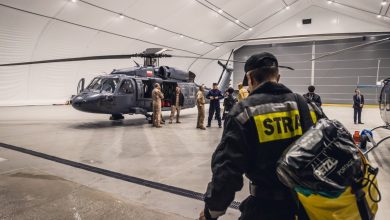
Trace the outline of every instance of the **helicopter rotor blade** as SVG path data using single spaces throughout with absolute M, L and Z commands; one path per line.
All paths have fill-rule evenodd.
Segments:
M 390 37 L 388 37 L 386 38 L 374 41 L 361 44 L 350 47 L 343 49 L 332 52 L 327 53 L 323 55 L 309 60 L 310 61 L 312 61 L 324 58 L 330 56 L 331 56 L 345 52 L 350 50 L 367 46 L 378 44 L 385 43 L 385 42 L 390 40 Z
M 218 64 L 223 67 L 221 74 L 219 78 L 218 83 L 219 84 L 225 71 L 227 68 L 227 66 L 232 55 L 233 55 L 234 49 L 233 49 L 230 54 L 228 58 L 228 60 L 227 60 L 225 65 L 223 64 L 218 60 Z

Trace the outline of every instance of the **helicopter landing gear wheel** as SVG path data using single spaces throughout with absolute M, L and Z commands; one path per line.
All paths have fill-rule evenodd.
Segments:
M 112 114 L 109 119 L 112 120 L 120 120 L 124 119 L 124 116 L 121 114 Z

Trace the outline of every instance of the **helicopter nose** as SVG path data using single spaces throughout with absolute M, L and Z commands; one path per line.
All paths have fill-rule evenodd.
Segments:
M 98 101 L 100 97 L 98 94 L 95 94 L 91 95 L 77 95 L 77 96 L 73 98 L 72 103 L 73 108 L 74 108 L 81 111 L 90 112 L 96 112 L 98 109 Z

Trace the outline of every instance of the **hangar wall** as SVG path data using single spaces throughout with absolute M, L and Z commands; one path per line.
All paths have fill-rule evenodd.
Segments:
M 313 54 L 317 57 L 326 53 L 342 49 L 367 42 L 375 40 L 375 38 L 365 39 L 360 38 L 358 39 L 350 39 L 308 42 L 259 45 L 247 45 L 234 52 L 234 60 L 246 60 L 250 55 L 264 51 L 270 52 L 276 55 L 279 60 L 280 65 L 286 65 L 295 68 L 295 71 L 281 69 L 281 81 L 295 92 L 303 94 L 307 92 L 307 87 L 313 83 L 316 87 L 316 92 L 321 95 L 324 103 L 330 103 L 347 104 L 352 103 L 352 97 L 358 84 L 365 96 L 367 104 L 377 104 L 377 99 L 380 89 L 375 88 L 377 79 L 381 80 L 390 76 L 390 42 L 351 50 L 347 52 L 331 56 L 318 60 L 313 63 L 309 60 L 312 58 Z M 244 64 L 235 63 L 234 68 L 234 85 L 238 84 L 244 76 L 243 69 Z

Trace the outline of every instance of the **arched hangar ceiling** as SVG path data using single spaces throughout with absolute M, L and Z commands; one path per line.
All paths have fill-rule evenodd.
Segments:
M 382 0 L 338 0 L 332 1 L 318 0 L 191 0 L 22 0 L 0 0 L 0 63 L 4 63 L 72 57 L 113 54 L 128 54 L 141 52 L 147 47 L 163 47 L 171 49 L 170 53 L 174 55 L 206 56 L 216 58 L 222 57 L 232 50 L 247 44 L 247 42 L 227 43 L 213 43 L 215 42 L 258 37 L 269 37 L 293 35 L 328 33 L 373 32 L 390 32 L 390 4 L 382 5 Z M 7 90 L 24 88 L 21 94 L 9 94 L 1 98 L 0 105 L 16 99 L 23 103 L 31 102 L 36 103 L 44 95 L 46 101 L 62 100 L 65 96 L 72 94 L 79 78 L 92 76 L 104 71 L 108 72 L 112 69 L 133 66 L 130 60 L 113 60 L 111 61 L 91 61 L 57 64 L 45 64 L 32 66 L 4 67 L 0 68 L 0 87 Z M 161 61 L 162 64 L 174 66 L 186 70 L 190 69 L 197 73 L 199 81 L 208 83 L 217 79 L 221 69 L 215 62 L 192 59 L 181 59 L 171 58 Z M 290 22 L 309 16 L 314 20 L 322 21 L 309 27 L 296 26 L 291 27 Z M 36 86 L 41 83 L 46 83 L 46 91 L 56 90 L 49 95 Z M 324 25 L 328 20 L 335 25 Z M 355 22 L 360 25 L 350 25 Z

